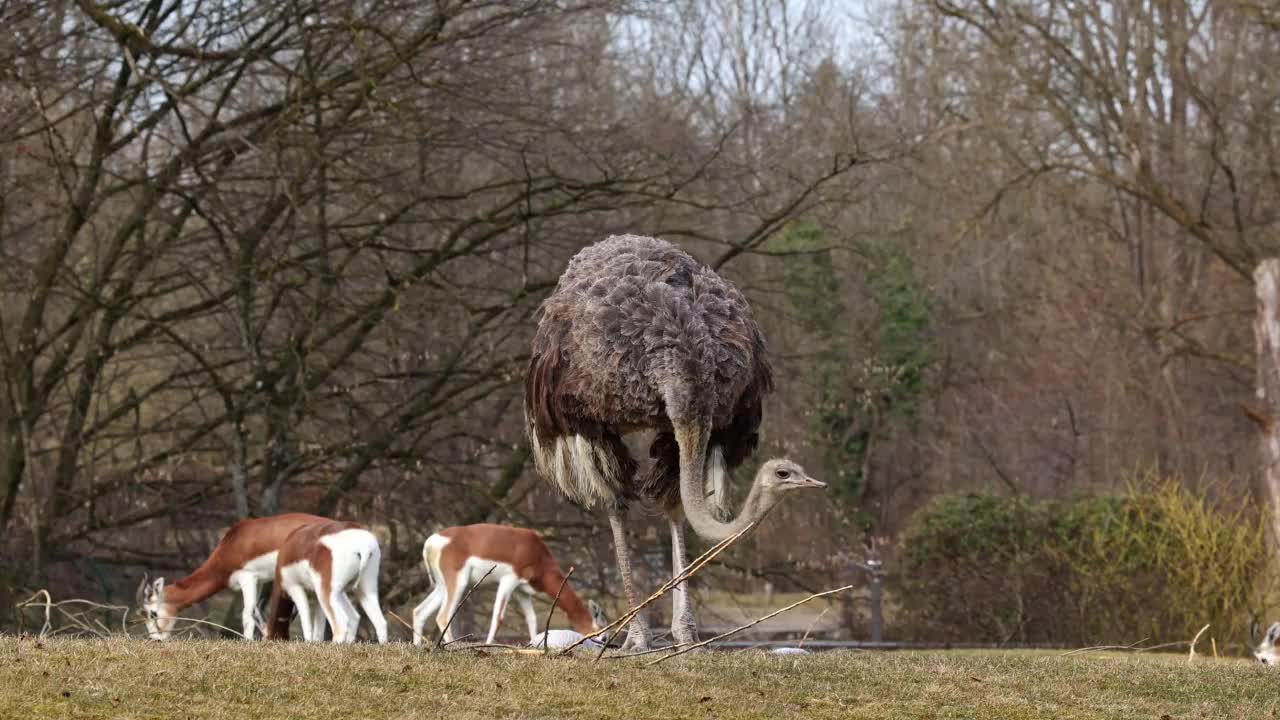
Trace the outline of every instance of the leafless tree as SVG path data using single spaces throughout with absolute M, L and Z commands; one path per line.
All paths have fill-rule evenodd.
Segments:
M 139 537 L 201 547 L 226 520 L 292 508 L 361 515 L 397 534 L 402 524 L 516 514 L 531 488 L 513 400 L 532 327 L 530 315 L 574 250 L 618 228 L 633 227 L 715 241 L 717 266 L 755 249 L 788 218 L 812 208 L 820 190 L 879 156 L 854 149 L 813 156 L 809 165 L 787 168 L 767 139 L 745 136 L 742 105 L 688 114 L 683 91 L 661 81 L 638 49 L 619 41 L 621 26 L 662 18 L 615 0 L 407 3 L 378 0 L 356 8 L 326 0 L 247 7 L 151 0 L 0 3 L 4 140 L 0 142 L 0 234 L 5 300 L 1 308 L 0 529 L 29 553 L 14 553 L 15 576 L 40 583 L 59 561 L 176 563 L 185 549 L 155 551 Z M 794 80 L 786 75 L 765 88 L 780 99 Z M 752 152 L 729 155 L 724 148 L 746 142 Z

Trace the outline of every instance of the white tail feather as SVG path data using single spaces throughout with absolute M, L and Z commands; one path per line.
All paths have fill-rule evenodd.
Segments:
M 580 435 L 560 436 L 545 445 L 539 440 L 536 432 L 530 429 L 529 434 L 533 456 L 537 470 L 545 478 L 549 480 L 566 496 L 585 507 L 608 506 L 616 502 L 623 479 L 616 460 L 605 446 Z
M 728 520 L 731 516 L 729 507 L 728 490 L 728 473 L 722 448 L 717 446 L 711 449 L 706 467 L 706 494 L 708 498 L 710 510 L 716 518 L 722 521 Z

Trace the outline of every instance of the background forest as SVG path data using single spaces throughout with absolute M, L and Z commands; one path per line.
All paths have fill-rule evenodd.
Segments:
M 786 452 L 833 488 L 782 506 L 699 590 L 821 589 L 864 578 L 853 565 L 873 549 L 889 571 L 889 636 L 998 642 L 1182 637 L 1213 617 L 1237 631 L 1266 601 L 1268 507 L 1255 427 L 1241 410 L 1255 399 L 1254 266 L 1280 250 L 1280 9 L 1252 0 L 677 0 L 270 0 L 0 0 L 0 627 L 13 626 L 12 605 L 35 590 L 126 603 L 144 569 L 177 577 L 196 565 L 232 520 L 295 509 L 358 519 L 384 534 L 384 602 L 400 609 L 425 591 L 420 542 L 434 528 L 489 520 L 538 528 L 592 592 L 618 594 L 607 523 L 554 495 L 534 473 L 523 434 L 521 386 L 536 310 L 575 250 L 615 232 L 657 235 L 678 243 L 745 290 L 767 335 L 779 386 L 766 408 L 761 456 Z M 658 517 L 637 540 L 649 585 L 670 570 Z M 865 638 L 865 608 L 855 605 L 841 621 L 848 637 Z

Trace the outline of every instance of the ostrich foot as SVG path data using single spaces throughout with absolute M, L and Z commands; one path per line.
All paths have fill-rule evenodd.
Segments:
M 698 632 L 693 610 L 689 581 L 685 580 L 677 585 L 671 592 L 672 604 L 671 634 L 673 643 L 678 646 L 692 645 L 698 641 Z M 673 578 L 683 575 L 687 567 L 685 556 L 686 546 L 682 521 L 678 510 L 673 510 L 669 516 L 669 524 L 672 540 L 672 560 Z
M 625 652 L 636 652 L 651 650 L 652 642 L 651 634 L 647 624 L 637 618 L 631 622 L 631 623 L 621 649 Z
M 673 641 L 676 645 L 690 645 L 699 641 L 699 636 L 696 624 L 691 617 L 682 617 L 678 616 L 672 623 L 671 630 Z
M 681 584 L 673 593 L 673 609 L 671 627 L 672 640 L 677 645 L 688 645 L 698 642 L 699 638 L 697 626 L 690 600 L 687 585 Z
M 677 646 L 689 646 L 699 642 L 699 633 L 691 612 L 687 612 L 683 614 L 677 614 L 673 621 L 671 628 L 673 643 Z M 695 653 L 706 649 L 700 648 L 691 652 Z

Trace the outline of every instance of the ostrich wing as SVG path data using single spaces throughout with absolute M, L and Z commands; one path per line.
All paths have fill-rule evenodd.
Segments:
M 732 417 L 727 426 L 713 429 L 710 443 L 712 447 L 718 446 L 723 449 L 727 466 L 731 469 L 736 467 L 755 451 L 758 443 L 758 430 L 761 423 L 764 397 L 773 390 L 772 371 L 765 353 L 764 340 L 757 327 L 754 333 L 754 349 L 749 379 L 743 391 L 737 400 Z
M 567 326 L 543 320 L 534 338 L 525 381 L 525 404 L 527 421 L 540 440 L 545 441 L 570 433 L 566 409 L 563 405 L 563 397 L 559 391 L 560 385 L 568 370 L 568 360 L 561 348 L 563 341 L 567 335 Z

